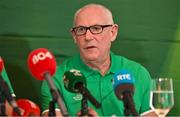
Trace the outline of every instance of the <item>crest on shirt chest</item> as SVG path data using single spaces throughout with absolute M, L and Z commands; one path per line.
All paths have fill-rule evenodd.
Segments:
M 76 101 L 82 100 L 82 95 L 79 93 L 77 93 L 74 97 L 73 95 L 73 99 Z

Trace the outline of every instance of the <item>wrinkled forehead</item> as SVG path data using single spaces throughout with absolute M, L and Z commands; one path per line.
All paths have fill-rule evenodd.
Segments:
M 109 11 L 104 8 L 95 6 L 90 6 L 92 7 L 88 7 L 80 10 L 76 15 L 74 20 L 75 20 L 74 22 L 75 26 L 84 25 L 82 26 L 87 26 L 99 24 L 100 25 L 113 24 L 112 15 Z

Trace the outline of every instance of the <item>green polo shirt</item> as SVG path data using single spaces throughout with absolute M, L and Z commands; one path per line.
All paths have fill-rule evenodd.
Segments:
M 3 79 L 8 85 L 10 89 L 11 94 L 15 96 L 14 93 L 14 92 L 9 79 L 5 69 L 3 69 L 1 73 L 1 75 Z
M 93 70 L 93 69 L 84 64 L 80 57 L 80 55 L 78 55 L 67 60 L 62 63 L 57 69 L 56 73 L 53 78 L 53 82 L 54 81 L 56 86 L 60 91 L 63 98 L 68 111 L 69 115 L 74 115 L 81 110 L 81 102 L 82 96 L 79 94 L 72 93 L 67 91 L 64 87 L 63 80 L 63 75 L 67 70 L 74 69 L 80 70 L 84 75 L 86 79 L 87 83 L 87 87 L 93 96 L 94 97 L 95 97 L 97 101 L 101 103 L 101 108 L 97 109 L 96 109 L 94 105 L 89 102 L 88 101 L 88 106 L 92 108 L 101 116 L 110 116 L 114 115 L 116 116 L 120 116 L 124 115 L 124 111 L 123 102 L 117 98 L 114 92 L 112 81 L 114 73 L 121 70 L 128 70 L 134 78 L 135 80 L 134 87 L 135 85 L 135 92 L 133 97 L 136 109 L 139 114 L 146 111 L 150 109 L 149 105 L 150 85 L 150 76 L 148 72 L 144 67 L 137 63 L 127 59 L 121 56 L 116 55 L 111 52 L 110 57 L 111 55 L 111 65 L 109 70 L 103 77 L 98 70 Z M 47 109 L 48 109 L 48 104 L 51 99 L 51 96 L 46 82 L 45 80 L 42 84 L 41 90 L 42 98 L 42 109 L 43 111 Z

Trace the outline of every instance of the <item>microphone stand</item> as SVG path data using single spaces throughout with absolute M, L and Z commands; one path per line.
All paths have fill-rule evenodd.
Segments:
M 124 115 L 126 116 L 130 116 L 130 111 L 128 103 L 128 100 L 124 98 L 123 99 L 124 104 L 123 102 L 124 106 Z
M 5 111 L 5 103 L 6 99 L 4 95 L 4 91 L 3 88 L 0 87 L 0 116 L 6 116 Z M 2 84 L 4 83 L 1 77 L 1 74 L 0 77 L 0 85 L 4 85 Z
M 86 95 L 83 94 L 83 97 L 81 101 L 81 115 L 79 116 L 84 116 L 89 115 L 88 110 L 88 104 Z
M 2 109 L 0 109 L 2 114 L 6 113 L 3 111 L 5 111 L 4 107 L 5 109 L 5 101 L 7 100 L 12 107 L 14 112 L 18 113 L 16 114 L 20 116 L 21 116 L 21 112 L 17 104 L 16 103 L 15 99 L 13 98 L 10 92 L 8 85 L 3 79 L 4 78 L 0 78 L 0 87 L 1 85 L 0 90 L 1 94 L 0 92 L 0 96 L 1 100 L 0 98 L 1 102 L 0 100 L 1 108 Z M 1 74 L 0 77 L 2 77 Z
M 88 99 L 96 108 L 100 108 L 101 106 L 101 104 L 92 96 L 87 88 L 83 87 L 83 85 L 79 84 L 77 84 L 76 87 L 77 90 L 78 88 L 80 92 L 83 96 L 84 97 Z
M 6 100 L 3 95 L 2 91 L 0 91 L 0 116 L 6 116 L 5 111 L 5 100 Z
M 49 111 L 48 116 L 56 116 L 55 109 L 55 104 L 56 102 L 54 98 L 53 100 L 49 102 Z
M 128 92 L 124 92 L 123 95 L 123 100 L 125 109 L 124 112 L 125 117 L 126 116 L 130 116 L 130 114 L 131 112 L 133 116 L 138 116 L 138 114 L 135 108 L 132 97 L 132 94 Z
M 50 92 L 52 97 L 55 103 L 56 101 L 60 109 L 62 114 L 64 115 L 62 116 L 68 116 L 68 113 L 64 103 L 61 95 L 58 90 L 55 86 L 53 81 L 52 80 L 50 75 L 49 72 L 45 72 L 44 75 L 44 76 L 47 81 L 48 85 L 50 88 Z
M 80 93 L 82 94 L 83 98 L 81 102 L 81 115 L 79 116 L 91 116 L 93 115 L 89 114 L 88 109 L 88 104 L 87 100 L 89 99 L 89 100 L 96 108 L 100 108 L 101 106 L 101 105 L 91 94 L 90 96 L 90 92 L 85 88 L 81 85 L 79 85 Z

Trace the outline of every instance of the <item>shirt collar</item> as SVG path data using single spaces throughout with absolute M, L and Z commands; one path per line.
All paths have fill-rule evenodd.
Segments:
M 120 56 L 120 58 L 116 56 L 113 52 L 110 52 L 111 61 L 110 70 L 109 68 L 109 73 L 115 73 L 120 69 L 122 64 L 121 65 L 122 60 Z

